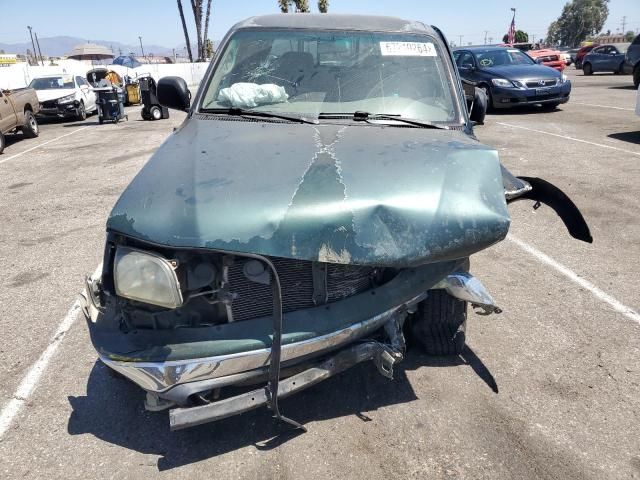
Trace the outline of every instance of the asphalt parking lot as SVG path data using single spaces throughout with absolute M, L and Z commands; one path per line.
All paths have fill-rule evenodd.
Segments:
M 169 121 L 144 122 L 133 106 L 128 122 L 99 126 L 95 115 L 82 122 L 43 124 L 38 140 L 10 141 L 0 159 L 0 262 L 4 271 L 0 279 L 0 437 L 0 475 L 4 478 L 247 478 L 480 478 L 607 479 L 640 478 L 640 315 L 640 221 L 640 119 L 634 115 L 635 93 L 629 76 L 599 75 L 584 77 L 571 68 L 567 71 L 574 83 L 571 102 L 550 113 L 532 110 L 491 114 L 475 131 L 481 141 L 498 148 L 503 162 L 514 174 L 543 177 L 561 187 L 580 207 L 591 228 L 595 243 L 588 245 L 571 239 L 554 213 L 546 207 L 534 212 L 529 201 L 511 205 L 513 224 L 509 239 L 473 258 L 472 270 L 486 285 L 504 311 L 500 316 L 470 315 L 467 350 L 459 359 L 428 358 L 413 350 L 390 383 L 371 365 L 362 365 L 281 403 L 283 413 L 307 425 L 309 433 L 293 434 L 276 425 L 265 409 L 185 431 L 169 432 L 167 413 L 149 413 L 143 409 L 143 393 L 131 384 L 111 376 L 97 360 L 75 302 L 85 275 L 93 271 L 101 259 L 106 218 L 118 195 L 185 115 L 172 111 Z

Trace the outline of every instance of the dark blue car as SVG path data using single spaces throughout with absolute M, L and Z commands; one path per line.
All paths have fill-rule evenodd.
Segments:
M 515 48 L 495 47 L 470 47 L 456 49 L 453 54 L 461 77 L 484 90 L 487 95 L 489 108 L 507 108 L 528 105 L 542 105 L 547 108 L 552 109 L 569 100 L 571 89 L 571 83 L 565 75 L 552 68 L 537 63 L 523 52 Z
M 583 71 L 585 75 L 590 75 L 596 72 L 601 72 L 624 73 L 625 65 L 625 57 L 629 44 L 625 43 L 623 44 L 610 44 L 600 46 L 594 49 L 585 56 L 583 60 Z

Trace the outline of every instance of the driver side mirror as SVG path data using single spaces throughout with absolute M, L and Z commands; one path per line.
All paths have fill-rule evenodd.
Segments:
M 471 63 L 465 63 L 461 65 L 461 69 L 470 70 L 472 71 L 475 70 L 475 66 Z
M 162 105 L 168 108 L 187 112 L 190 109 L 191 95 L 186 82 L 183 78 L 175 76 L 168 76 L 160 79 L 157 86 L 157 92 L 158 102 Z

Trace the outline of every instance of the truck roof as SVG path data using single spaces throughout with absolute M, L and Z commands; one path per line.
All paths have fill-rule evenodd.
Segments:
M 305 14 L 296 15 L 278 14 L 251 17 L 236 24 L 231 30 L 237 30 L 247 28 L 275 28 L 298 29 L 331 30 L 370 31 L 408 33 L 435 34 L 434 29 L 421 22 L 393 17 L 383 16 L 335 14 Z

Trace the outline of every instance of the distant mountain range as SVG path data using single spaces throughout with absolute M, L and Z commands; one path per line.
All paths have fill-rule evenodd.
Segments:
M 48 56 L 62 56 L 70 53 L 75 46 L 82 44 L 87 43 L 87 39 L 67 36 L 57 36 L 51 37 L 39 38 L 40 49 L 42 54 Z M 124 55 L 128 55 L 131 51 L 140 56 L 140 45 L 129 45 L 115 41 L 97 40 L 92 39 L 89 43 L 94 43 L 111 48 L 115 56 Z M 0 50 L 4 50 L 8 54 L 25 54 L 27 49 L 33 50 L 31 42 L 24 42 L 13 44 L 0 43 Z M 169 56 L 173 54 L 172 48 L 155 45 L 147 45 L 143 43 L 144 50 L 147 55 L 152 54 L 155 56 Z M 181 56 L 186 55 L 185 48 L 185 43 L 175 47 L 176 53 Z M 192 51 L 196 50 L 195 46 L 192 46 Z

